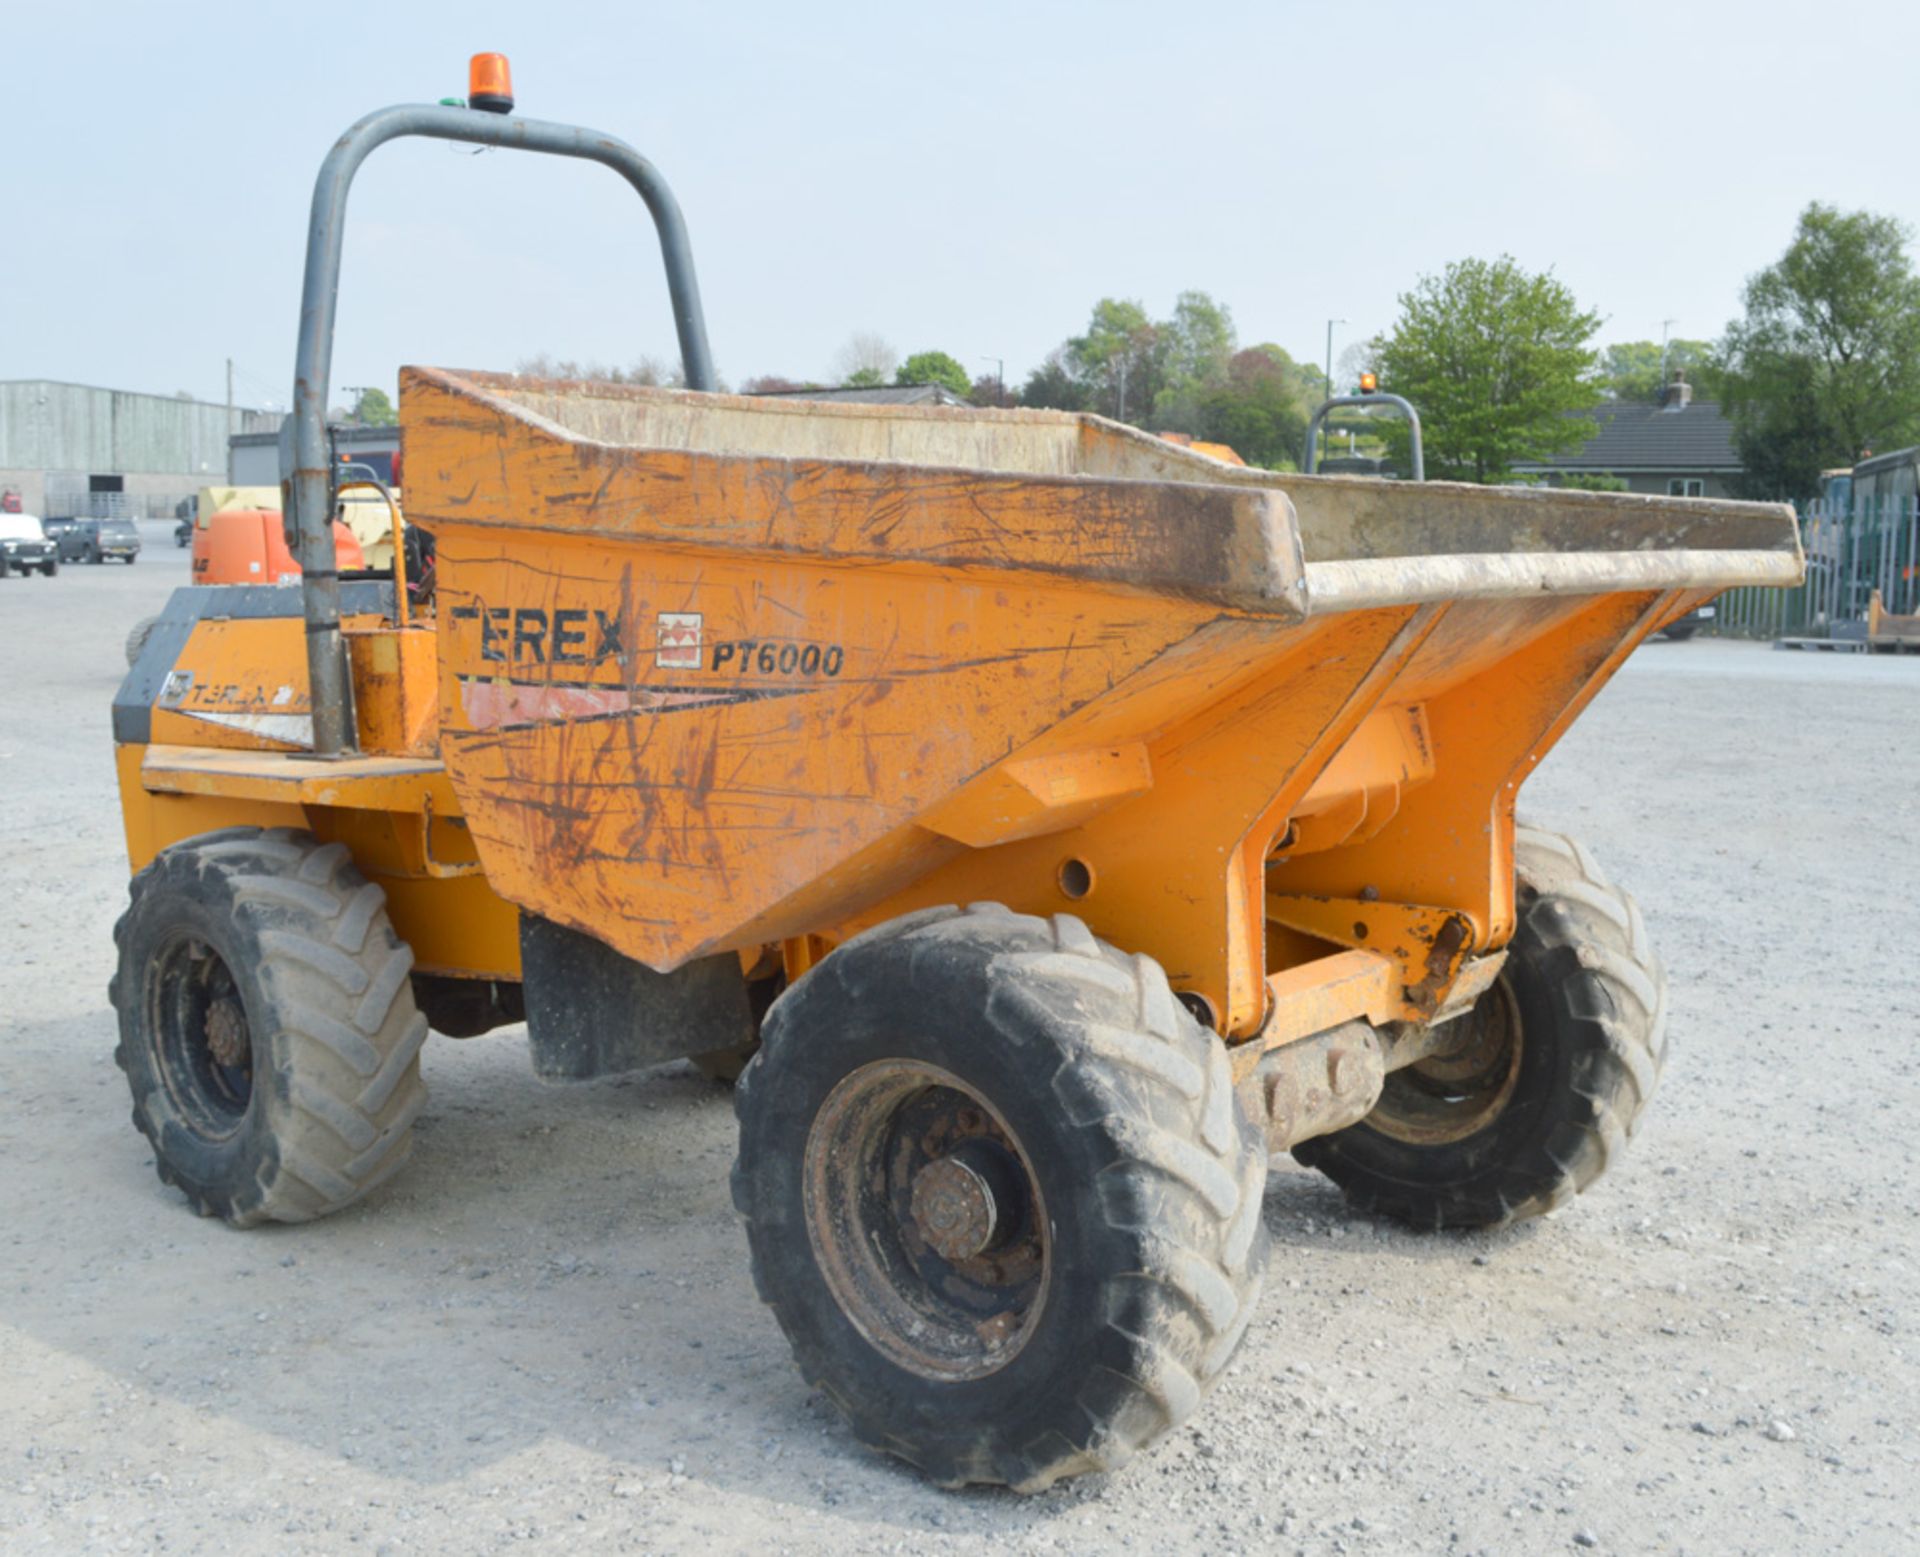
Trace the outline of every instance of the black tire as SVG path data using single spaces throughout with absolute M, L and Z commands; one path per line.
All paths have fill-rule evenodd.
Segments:
M 1293 1147 L 1296 1159 L 1335 1180 L 1356 1206 L 1424 1228 L 1501 1226 L 1555 1210 L 1596 1181 L 1636 1132 L 1665 1063 L 1666 982 L 1636 903 L 1607 880 L 1584 845 L 1562 836 L 1522 826 L 1516 841 L 1518 923 L 1500 979 L 1471 1012 L 1459 1018 L 1466 1049 L 1389 1074 L 1379 1105 L 1362 1123 Z
M 89 565 L 101 565 L 104 561 L 104 556 L 97 550 L 90 550 L 86 556 L 86 560 Z
M 41 565 L 40 570 L 43 576 L 50 578 L 56 576 L 58 569 L 58 559 L 51 559 Z
M 360 1199 L 399 1170 L 411 1152 L 413 1123 L 426 1100 L 417 1057 L 427 1030 L 408 985 L 413 954 L 392 930 L 381 890 L 358 872 L 345 846 L 289 829 L 232 828 L 168 848 L 132 880 L 130 907 L 115 927 L 119 966 L 109 992 L 119 1016 L 117 1059 L 133 1090 L 133 1122 L 151 1142 L 161 1181 L 181 1188 L 196 1211 L 240 1226 L 310 1220 Z
M 1698 629 L 1697 624 L 1689 623 L 1675 623 L 1662 630 L 1663 636 L 1672 641 L 1683 642 L 1693 637 Z
M 137 554 L 128 554 L 123 559 L 128 566 L 134 565 L 137 560 Z
M 994 1483 L 1034 1492 L 1067 1475 L 1113 1469 L 1186 1419 L 1226 1367 L 1250 1321 L 1264 1270 L 1266 1142 L 1239 1109 L 1223 1045 L 1179 1005 L 1157 963 L 1103 945 L 1077 919 L 1018 916 L 997 905 L 927 910 L 876 928 L 838 948 L 777 1001 L 735 1097 L 742 1133 L 732 1190 L 746 1223 L 756 1285 L 788 1338 L 803 1376 L 837 1403 L 861 1442 L 914 1463 L 940 1484 Z M 999 1184 L 1002 1245 L 942 1259 L 918 1207 L 928 1168 L 970 1161 Z M 900 1102 L 873 1104 L 891 1086 Z
M 127 664 L 130 668 L 136 664 L 159 621 L 159 616 L 149 616 L 139 620 L 131 630 L 126 641 L 124 651 Z

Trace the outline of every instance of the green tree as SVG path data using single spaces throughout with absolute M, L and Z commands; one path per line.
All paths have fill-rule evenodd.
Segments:
M 1795 498 L 1814 492 L 1822 468 L 1855 462 L 1872 449 L 1885 450 L 1920 439 L 1920 283 L 1908 255 L 1909 229 L 1895 219 L 1815 203 L 1801 213 L 1794 238 L 1779 261 L 1751 278 L 1744 291 L 1744 316 L 1729 325 L 1723 344 L 1726 374 L 1724 396 L 1745 470 L 1737 486 L 1747 496 Z
M 1731 405 L 1735 450 L 1743 468 L 1729 483 L 1735 496 L 1792 501 L 1818 492 L 1821 471 L 1854 463 L 1823 402 L 1817 368 L 1812 359 L 1791 359 L 1771 364 L 1764 380 L 1764 390 Z M 1730 395 L 1746 392 L 1730 387 Z
M 392 426 L 398 422 L 397 413 L 388 395 L 380 388 L 363 388 L 358 393 L 352 412 L 352 418 L 355 423 L 366 426 Z
M 1310 406 L 1320 398 L 1321 370 L 1298 365 L 1281 347 L 1268 343 L 1235 353 L 1228 361 L 1222 381 L 1201 392 L 1197 433 L 1208 440 L 1227 444 L 1252 465 L 1288 469 L 1303 442 Z
M 1203 397 L 1227 383 L 1230 363 L 1238 343 L 1230 311 L 1202 291 L 1184 291 L 1177 298 L 1172 317 L 1156 327 L 1161 347 L 1164 382 L 1153 402 L 1154 429 L 1193 433 L 1200 431 Z
M 879 369 L 869 366 L 856 368 L 845 377 L 842 387 L 857 388 L 879 387 L 885 384 L 885 376 Z
M 1138 301 L 1106 298 L 1095 304 L 1086 333 L 1069 340 L 1064 347 L 1065 362 L 1086 390 L 1088 407 L 1118 420 L 1146 421 L 1166 380 L 1167 343 L 1164 330 L 1155 324 Z
M 939 384 L 963 399 L 970 395 L 971 380 L 964 367 L 952 355 L 936 350 L 919 352 L 907 357 L 897 371 L 895 382 L 900 385 Z
M 1603 348 L 1598 376 L 1607 398 L 1624 403 L 1654 404 L 1665 381 L 1676 370 L 1682 371 L 1699 399 L 1718 400 L 1723 382 L 1713 342 L 1675 338 L 1665 344 L 1665 373 L 1662 368 L 1663 348 L 1657 341 L 1620 342 Z
M 1401 315 L 1377 348 L 1382 388 L 1408 397 L 1421 415 L 1428 475 L 1488 483 L 1505 479 L 1515 461 L 1548 457 L 1578 445 L 1593 429 L 1571 413 L 1591 408 L 1600 397 L 1593 375 L 1598 355 L 1589 344 L 1601 321 L 1598 315 L 1581 309 L 1571 290 L 1549 273 L 1529 274 L 1507 255 L 1494 261 L 1467 259 L 1450 264 L 1441 275 L 1425 277 L 1399 300 Z
M 1088 409 L 1090 398 L 1085 383 L 1069 364 L 1064 346 L 1049 354 L 1042 364 L 1031 372 L 1020 392 L 1020 403 L 1027 406 L 1077 411 Z

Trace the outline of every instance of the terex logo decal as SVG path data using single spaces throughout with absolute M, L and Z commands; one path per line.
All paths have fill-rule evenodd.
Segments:
M 448 608 L 450 621 L 477 624 L 479 659 L 504 668 L 460 675 L 466 708 L 475 728 L 515 728 L 548 720 L 580 721 L 758 701 L 793 695 L 840 677 L 846 656 L 842 645 L 801 638 L 714 638 L 707 633 L 703 612 L 675 611 L 654 612 L 653 666 L 645 666 L 645 647 L 630 644 L 626 612 L 588 608 L 492 607 L 475 600 Z M 596 673 L 586 678 L 553 676 L 556 666 Z M 677 673 L 665 679 L 643 674 L 647 669 Z M 599 668 L 610 665 L 616 681 Z
M 619 612 L 568 608 L 557 609 L 488 607 L 478 603 L 453 607 L 449 614 L 456 621 L 477 621 L 480 628 L 480 654 L 483 661 L 595 666 L 620 657 L 624 623 Z
M 698 670 L 702 664 L 702 632 L 703 618 L 701 613 L 660 612 L 657 617 L 657 643 L 655 663 L 658 668 Z

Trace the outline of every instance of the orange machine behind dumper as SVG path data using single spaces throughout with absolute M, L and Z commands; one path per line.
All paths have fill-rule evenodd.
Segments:
M 283 515 L 278 504 L 248 500 L 254 489 L 225 489 L 234 496 L 223 501 L 219 489 L 204 489 L 200 496 L 193 532 L 191 557 L 192 579 L 195 584 L 290 584 L 298 582 L 301 570 L 285 540 Z M 367 566 L 360 545 L 346 525 L 335 519 L 333 529 L 338 567 L 343 571 L 358 571 Z

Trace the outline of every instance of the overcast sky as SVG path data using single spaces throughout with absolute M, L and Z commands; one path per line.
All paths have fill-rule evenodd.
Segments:
M 369 108 L 463 92 L 470 51 L 508 52 L 523 111 L 621 135 L 663 169 L 687 214 L 721 374 L 823 376 L 852 331 L 955 354 L 975 374 L 1000 357 L 1016 382 L 1110 294 L 1164 313 L 1182 288 L 1203 288 L 1231 307 L 1243 344 L 1270 340 L 1318 362 L 1329 317 L 1344 317 L 1334 348 L 1391 324 L 1397 294 L 1454 258 L 1509 252 L 1528 268 L 1550 267 L 1606 319 L 1602 341 L 1719 334 L 1747 276 L 1776 258 L 1809 199 L 1920 220 L 1914 100 L 1903 78 L 1920 48 L 1920 8 L 1910 0 L 1814 6 L 1767 0 L 1370 4 L 709 4 L 565 3 L 89 4 L 4 2 L 0 222 L 0 378 L 45 377 L 220 400 L 231 355 L 244 403 L 285 402 L 291 374 L 306 213 L 315 171 L 334 134 Z M 640 203 L 605 169 L 410 141 L 374 154 L 350 207 L 334 386 L 392 383 L 400 363 L 509 368 L 533 352 L 619 363 L 675 352 L 655 244 Z

